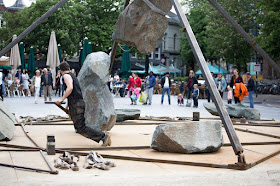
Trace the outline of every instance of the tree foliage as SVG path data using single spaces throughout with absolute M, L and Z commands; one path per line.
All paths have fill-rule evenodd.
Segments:
M 213 63 L 217 63 L 221 59 L 225 60 L 227 64 L 233 64 L 241 70 L 246 68 L 246 63 L 250 61 L 252 50 L 250 46 L 243 38 L 212 6 L 208 1 L 202 0 L 195 0 L 191 1 L 184 1 L 190 6 L 190 11 L 187 16 L 200 46 L 205 57 L 207 61 Z M 251 3 L 251 0 L 236 1 L 220 0 L 218 2 L 233 18 L 236 21 L 245 29 L 248 33 L 253 25 L 253 14 L 252 10 L 255 4 Z M 181 47 L 181 54 L 183 61 L 188 62 L 193 60 L 189 46 L 185 44 L 185 40 L 182 38 Z
M 107 51 L 112 44 L 112 39 L 113 27 L 121 10 L 121 6 L 122 0 L 70 0 L 27 36 L 23 41 L 26 47 L 34 46 L 35 52 L 46 54 L 51 31 L 55 31 L 57 40 L 57 42 L 61 44 L 63 53 L 67 54 L 71 56 L 80 50 L 80 43 L 84 37 L 88 37 L 90 43 L 92 43 L 94 51 Z M 6 23 L 2 29 L 0 29 L 0 40 L 5 41 L 10 38 L 14 34 L 18 35 L 48 10 L 56 4 L 60 0 L 39 0 L 31 6 L 15 13 L 3 13 L 3 19 Z

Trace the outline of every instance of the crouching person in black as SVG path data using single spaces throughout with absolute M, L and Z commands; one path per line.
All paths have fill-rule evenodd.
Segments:
M 61 104 L 67 97 L 68 101 L 66 108 L 69 106 L 70 116 L 72 121 L 73 121 L 76 132 L 84 136 L 97 142 L 98 144 L 101 140 L 103 142 L 102 146 L 110 146 L 111 144 L 111 140 L 109 135 L 101 131 L 90 128 L 85 125 L 85 119 L 84 115 L 85 111 L 85 103 L 83 99 L 81 89 L 78 80 L 75 75 L 73 75 L 70 71 L 70 67 L 68 63 L 66 62 L 62 62 L 59 67 L 60 67 L 61 73 L 63 77 L 63 86 L 65 89 L 65 93 L 63 97 L 55 103 L 60 104 Z

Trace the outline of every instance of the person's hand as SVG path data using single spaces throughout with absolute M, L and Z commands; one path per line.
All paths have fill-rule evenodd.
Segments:
M 61 99 L 59 100 L 57 100 L 56 103 L 57 105 L 61 105 L 61 103 L 65 100 Z
M 223 90 L 220 91 L 223 92 Z

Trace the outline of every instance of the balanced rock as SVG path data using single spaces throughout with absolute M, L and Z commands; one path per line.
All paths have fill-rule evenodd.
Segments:
M 127 120 L 134 120 L 139 119 L 140 115 L 140 110 L 138 109 L 117 109 L 115 110 L 117 117 L 117 122 L 121 122 Z
M 193 122 L 177 122 L 165 124 L 158 125 L 153 135 L 152 141 L 151 148 L 155 150 L 164 152 L 185 153 L 196 153 L 213 152 L 218 151 L 223 144 L 223 138 L 221 130 L 221 121 L 200 121 L 196 122 L 192 121 Z
M 85 115 L 86 121 L 86 125 L 94 129 L 99 129 L 103 131 L 109 131 L 115 125 L 116 121 L 116 117 L 113 100 L 112 94 L 111 94 L 107 85 L 108 79 L 109 77 L 108 72 L 109 74 L 110 59 L 109 55 L 103 52 L 96 52 L 88 55 L 79 73 L 78 78 L 81 88 L 83 96 L 86 106 Z
M 239 118 L 246 117 L 244 118 L 249 119 L 260 120 L 260 113 L 258 110 L 251 108 L 248 106 L 244 105 L 240 103 L 238 104 L 226 104 L 225 106 L 230 117 Z M 203 105 L 207 111 L 213 115 L 218 116 L 219 116 L 219 114 L 214 103 L 204 103 Z
M 12 114 L 5 104 L 1 101 L 0 102 L 0 140 L 11 140 L 14 135 L 15 128 L 14 123 L 15 125 L 16 120 L 15 116 Z
M 145 54 L 150 54 L 158 46 L 158 42 L 163 36 L 167 28 L 168 24 L 168 20 L 165 16 L 170 10 L 172 8 L 172 4 L 170 0 L 135 0 L 130 4 L 125 9 L 120 15 L 117 22 L 114 27 L 113 40 L 114 40 L 120 43 L 125 43 L 130 46 L 136 46 L 139 52 Z

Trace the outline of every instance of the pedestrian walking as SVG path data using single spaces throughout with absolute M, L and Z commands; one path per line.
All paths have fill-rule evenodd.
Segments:
M 215 79 L 215 83 L 222 99 L 223 99 L 223 94 L 225 91 L 227 87 L 227 84 L 225 79 L 223 78 L 221 73 L 218 73 L 218 77 L 216 78 Z
M 35 90 L 35 104 L 38 104 L 38 100 L 41 84 L 41 79 L 40 70 L 36 70 L 35 74 L 36 72 L 36 74 L 37 75 L 33 76 L 32 81 L 32 85 L 34 86 Z
M 243 81 L 241 77 L 240 78 L 238 69 L 234 69 L 234 75 L 232 76 L 230 86 L 233 90 L 234 93 L 236 87 L 236 83 L 243 83 Z M 240 103 L 239 97 L 234 96 L 234 98 L 235 104 Z
M 79 83 L 78 79 L 70 72 L 70 67 L 68 63 L 66 62 L 62 62 L 59 67 L 60 67 L 61 73 L 63 77 L 63 81 L 65 90 L 65 94 L 64 95 L 61 99 L 56 102 L 59 106 L 67 97 L 68 102 L 66 107 L 67 109 L 69 105 L 70 116 L 72 121 L 73 121 L 76 132 L 88 138 L 97 142 L 98 144 L 101 140 L 103 142 L 102 146 L 110 146 L 111 144 L 111 139 L 109 135 L 99 130 L 96 130 L 86 126 L 85 123 L 85 116 L 84 118 L 85 110 L 85 103 L 82 96 L 82 92 Z M 97 113 L 92 113 L 95 114 L 99 114 Z
M 250 72 L 247 72 L 246 74 L 248 82 L 247 85 L 247 89 L 249 93 L 249 97 L 250 105 L 251 108 L 254 108 L 254 102 L 253 98 L 254 88 L 254 81 L 252 77 L 251 76 Z
M 194 84 L 198 84 L 197 78 L 196 78 L 193 70 L 192 69 L 189 73 L 189 78 L 188 76 L 186 83 L 187 81 L 187 99 L 190 99 L 191 95 L 191 94 L 193 91 L 193 86 Z
M 199 93 L 198 85 L 196 84 L 194 84 L 193 87 L 194 88 L 193 91 L 193 98 L 194 106 L 192 107 L 197 108 L 198 107 L 198 103 Z
M 44 100 L 46 103 L 47 99 L 47 94 L 49 97 L 49 101 L 52 101 L 52 84 L 53 80 L 52 75 L 45 67 L 43 70 L 44 72 L 42 76 L 41 77 L 41 83 L 43 87 L 44 95 Z
M 131 90 L 134 86 L 134 84 L 138 85 L 136 86 L 140 88 L 141 86 L 141 79 L 139 78 L 137 73 L 132 73 L 132 76 L 129 81 L 128 88 L 129 94 L 129 98 L 132 94 L 132 90 Z
M 151 105 L 152 103 L 152 99 L 154 88 L 154 87 L 156 84 L 156 80 L 155 75 L 154 77 L 152 70 L 149 75 L 149 76 L 146 77 L 145 82 L 145 91 L 148 95 L 148 97 L 146 103 L 143 103 L 146 105 L 149 100 L 149 103 L 147 104 Z
M 22 78 L 23 89 L 25 93 L 25 95 L 30 96 L 32 95 L 29 93 L 29 76 L 26 70 L 24 68 L 23 70 L 22 75 L 21 79 Z
M 161 104 L 163 104 L 165 93 L 166 92 L 167 92 L 169 105 L 171 105 L 170 91 L 171 83 L 170 74 L 167 72 L 163 78 L 162 76 L 161 83 L 162 91 Z

